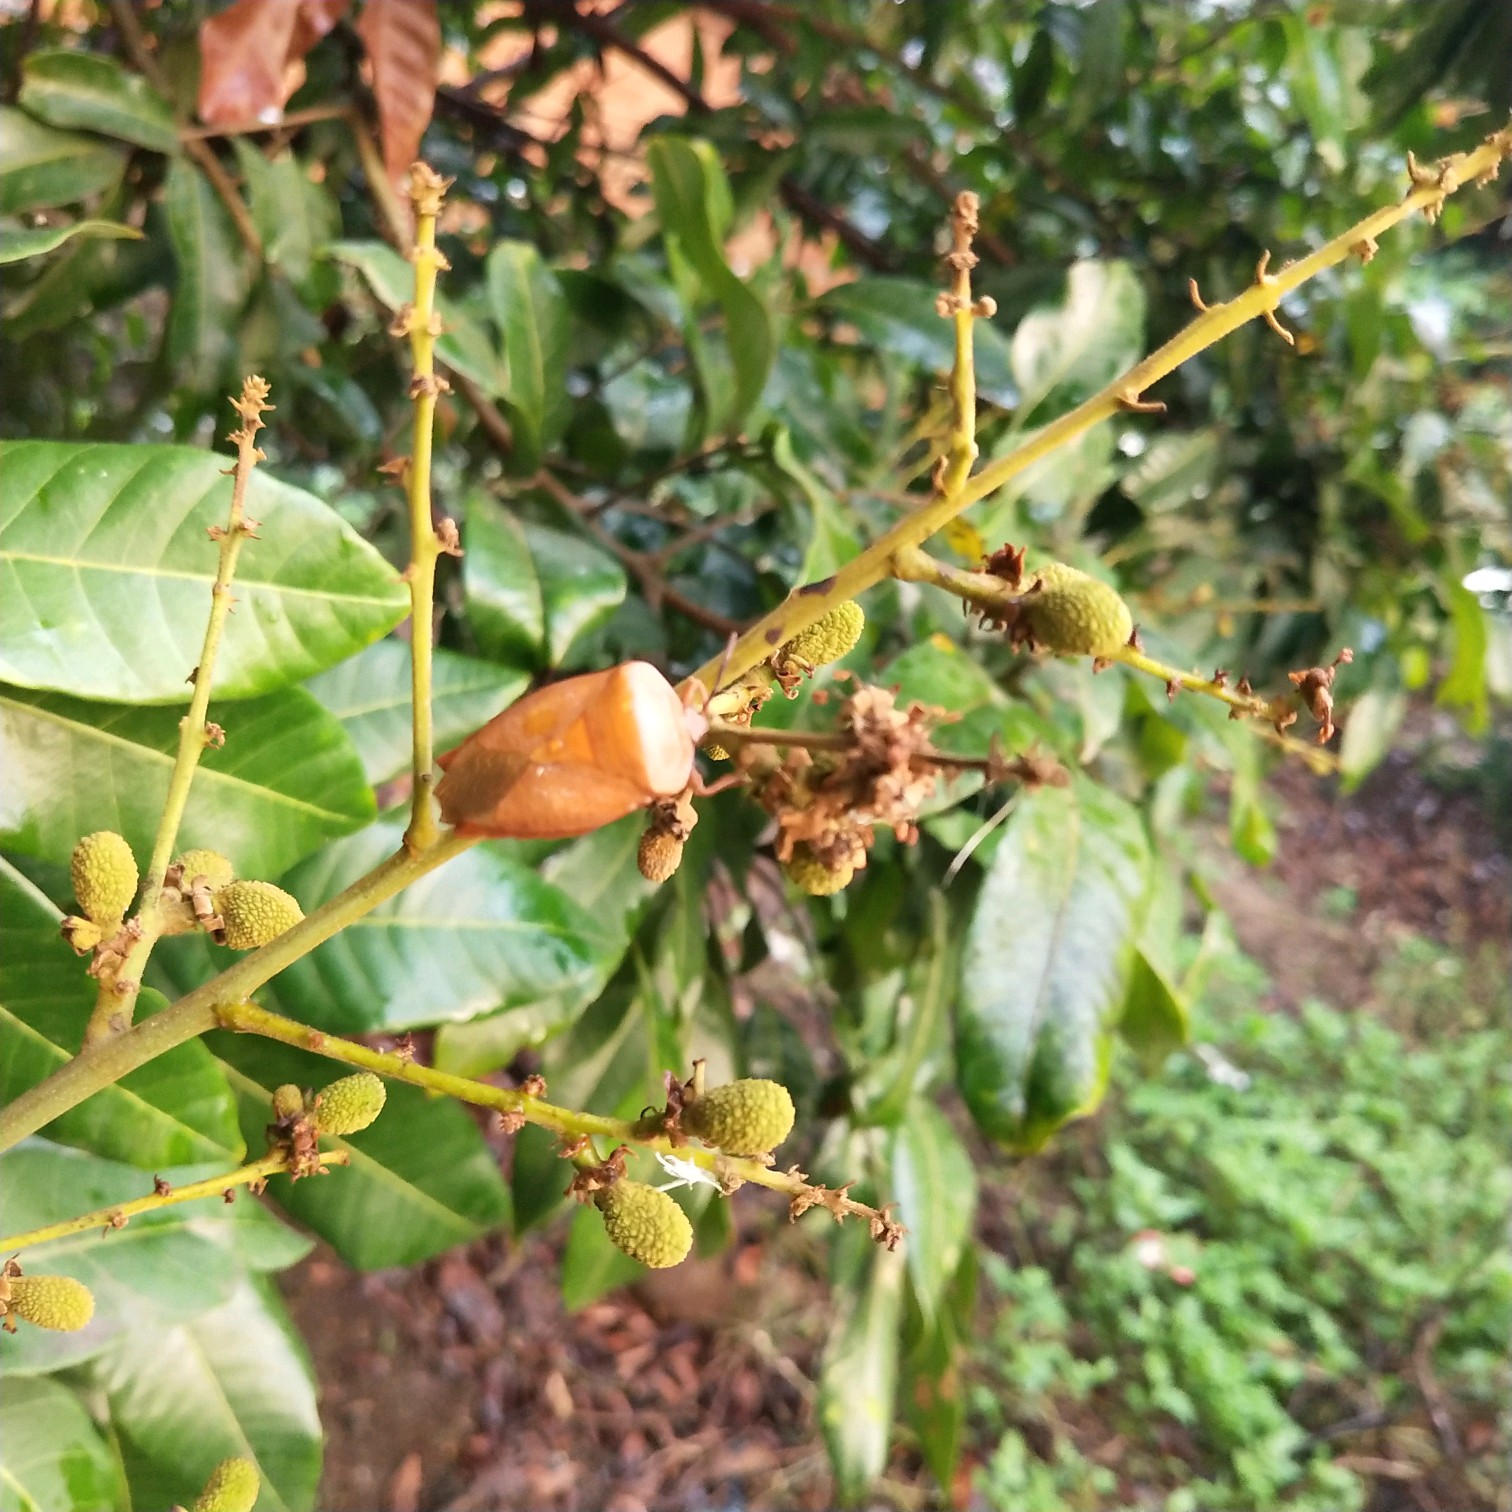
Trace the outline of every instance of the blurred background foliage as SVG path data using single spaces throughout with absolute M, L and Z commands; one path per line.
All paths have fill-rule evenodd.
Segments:
M 409 750 L 399 567 L 407 551 L 401 494 L 377 469 L 408 449 L 407 358 L 387 328 L 410 287 L 397 178 L 416 151 L 456 181 L 449 200 L 436 497 L 466 545 L 439 580 L 437 738 L 451 744 L 538 679 L 640 655 L 681 676 L 794 586 L 830 571 L 926 496 L 951 350 L 934 305 L 947 207 L 963 188 L 982 198 L 976 285 L 998 308 L 978 329 L 979 442 L 991 458 L 1080 401 L 1191 318 L 1188 279 L 1215 302 L 1402 193 L 1405 160 L 1464 149 L 1506 122 L 1512 13 L 1500 0 L 1121 0 L 1012 6 L 977 0 L 427 5 L 425 1 L 9 7 L 0 148 L 0 423 L 9 607 L 0 611 L 0 708 L 17 771 L 4 816 L 6 1093 L 20 1091 L 76 1047 L 89 994 L 54 932 L 72 840 L 101 826 L 149 843 L 202 600 L 174 583 L 206 576 L 223 396 L 253 370 L 274 388 L 259 519 L 213 712 L 232 734 L 198 783 L 184 832 L 317 905 L 392 849 Z M 1365 1478 L 1332 1462 L 1328 1394 L 1298 1384 L 1350 1376 L 1363 1346 L 1337 1314 L 1358 1287 L 1371 1330 L 1410 1300 L 1455 1315 L 1426 1348 L 1480 1400 L 1507 1321 L 1506 1267 L 1444 1280 L 1421 1256 L 1443 1215 L 1339 1208 L 1333 1197 L 1378 1156 L 1475 1192 L 1474 1224 L 1496 1209 L 1489 1155 L 1391 1141 L 1480 1116 L 1431 1101 L 1506 1052 L 1451 1016 L 1425 1031 L 1420 1111 L 1388 1074 L 1403 1046 L 1320 1011 L 1293 1024 L 1235 1014 L 1224 1031 L 1259 1080 L 1307 1061 L 1269 1114 L 1187 1050 L 1125 1100 L 1090 1177 L 1058 1188 L 1051 1251 L 973 1244 L 977 1186 L 1003 1169 L 965 1120 L 1022 1154 L 1101 1101 L 1119 1031 L 1153 1071 L 1189 1041 L 1218 921 L 1197 826 L 1223 804 L 1234 850 L 1263 867 L 1277 846 L 1270 749 L 1212 707 L 1126 672 L 1016 655 L 932 589 L 885 584 L 867 595 L 868 633 L 845 667 L 955 715 L 942 746 L 1049 750 L 1078 772 L 1073 787 L 1016 797 L 951 786 L 914 849 L 881 839 L 861 880 L 833 902 L 789 897 L 739 796 L 709 802 L 678 877 L 654 895 L 634 873 L 635 823 L 562 847 L 486 844 L 278 977 L 263 1000 L 334 1033 L 422 1032 L 422 1053 L 466 1074 L 546 1072 L 554 1099 L 633 1117 L 692 1054 L 793 1088 L 805 1169 L 898 1204 L 912 1237 L 897 1257 L 836 1236 L 837 1313 L 817 1397 L 840 1496 L 856 1500 L 888 1465 L 893 1422 L 947 1488 L 967 1430 L 1000 1435 L 984 1493 L 1004 1506 L 1363 1507 Z M 1246 670 L 1261 691 L 1344 646 L 1342 782 L 1358 784 L 1391 747 L 1414 699 L 1438 703 L 1478 742 L 1512 690 L 1512 269 L 1503 189 L 1467 191 L 1284 303 L 1296 348 L 1251 325 L 1163 383 L 1164 417 L 1126 416 L 1056 453 L 949 530 L 944 546 L 968 566 L 1007 539 L 1115 579 L 1153 652 L 1184 665 Z M 95 1284 L 101 1313 L 84 1341 L 6 1341 L 0 1415 L 48 1422 L 79 1507 L 187 1499 L 240 1434 L 264 1465 L 270 1506 L 311 1506 L 321 1437 L 307 1366 L 265 1275 L 296 1260 L 308 1241 L 247 1203 L 108 1240 L 51 1257 Z M 363 1269 L 412 1264 L 504 1223 L 523 1229 L 561 1214 L 561 1166 L 547 1138 L 525 1130 L 505 1175 L 467 1114 L 399 1087 L 347 1173 L 270 1193 L 280 1209 Z M 283 1048 L 214 1036 L 149 1066 L 0 1163 L 17 1229 L 134 1192 L 144 1167 L 208 1172 L 260 1142 L 268 1087 L 327 1073 Z M 1058 1389 L 1184 1429 L 1206 1480 L 1184 1499 L 1139 1499 L 1170 1467 L 1114 1473 L 1065 1448 L 1024 1384 L 1036 1373 Z M 562 1292 L 577 1307 L 635 1274 L 581 1211 L 565 1244 Z M 1208 1247 L 1201 1285 L 1177 1294 L 1123 1242 L 1140 1229 Z M 162 1329 L 179 1330 L 232 1407 L 237 1432 L 202 1422 L 204 1393 L 163 1368 Z M 171 996 L 219 969 L 213 946 L 174 940 L 157 953 L 157 987 Z M 1007 1332 L 971 1363 L 978 1280 Z M 693 1195 L 705 1253 L 729 1239 L 729 1206 Z M 823 722 L 808 692 L 762 722 Z

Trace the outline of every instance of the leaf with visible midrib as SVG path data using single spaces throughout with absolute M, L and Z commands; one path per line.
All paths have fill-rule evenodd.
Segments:
M 84 219 L 69 225 L 40 227 L 15 230 L 0 230 L 0 266 L 47 254 L 76 237 L 114 239 L 141 239 L 142 233 L 133 227 L 116 222 L 97 219 Z
M 19 103 L 27 112 L 53 126 L 87 129 L 165 154 L 175 154 L 179 148 L 178 129 L 170 106 L 141 75 L 129 72 L 111 58 L 78 50 L 51 50 L 34 53 L 24 63 Z
M 46 1127 L 46 1136 L 149 1169 L 210 1160 L 233 1166 L 244 1153 L 229 1089 L 213 1060 L 197 1041 L 172 1049 L 105 1088 Z M 0 858 L 0 1103 L 8 1102 L 62 1066 L 79 1051 L 95 994 L 95 983 L 59 933 L 60 912 L 16 870 Z M 146 988 L 139 1003 L 139 1018 L 167 1006 L 161 995 Z
M 52 1379 L 0 1378 L 0 1512 L 49 1512 L 53 1508 L 68 1508 L 70 1512 L 112 1512 L 120 1505 L 117 1467 L 83 1405 L 67 1388 Z
M 54 130 L 13 107 L 0 107 L 0 214 L 10 214 L 74 203 L 109 187 L 122 176 L 127 152 L 117 146 L 83 134 Z
M 302 689 L 287 689 L 216 710 L 225 726 L 225 746 L 206 750 L 197 770 L 179 836 L 180 849 L 205 846 L 229 855 L 241 876 L 274 877 L 326 842 L 361 827 L 375 816 L 376 803 L 357 756 L 340 724 Z M 180 711 L 101 704 L 0 686 L 0 756 L 6 779 L 0 791 L 0 840 L 13 852 L 66 863 L 79 836 L 106 828 L 122 834 L 140 858 L 150 854 L 178 744 Z
M 313 1506 L 321 1462 L 321 1431 L 310 1359 L 274 1289 L 265 1282 L 246 1277 L 222 1306 L 168 1328 L 145 1326 L 129 1329 L 93 1362 L 91 1376 L 107 1395 L 135 1507 L 190 1505 L 216 1465 L 234 1454 L 254 1461 L 262 1481 L 257 1506 L 275 1512 L 303 1512 Z
M 226 523 L 232 484 L 222 455 L 185 447 L 24 441 L 0 444 L 0 679 L 120 703 L 188 703 L 188 678 L 200 657 L 217 566 L 217 548 L 206 532 Z M 245 698 L 303 679 L 349 656 L 393 627 L 408 611 L 408 596 L 396 571 L 322 501 L 257 470 L 247 486 L 246 515 L 261 522 L 260 539 L 247 541 L 238 559 L 234 610 L 227 618 L 212 689 L 219 698 Z
M 1007 825 L 982 889 L 968 935 L 957 1019 L 958 1083 L 982 1131 L 1014 1150 L 1038 1149 L 1064 1122 L 1094 1110 L 1103 1095 L 1111 1050 L 1111 1032 L 1122 1009 L 1147 884 L 1148 848 L 1140 816 L 1126 801 L 1084 779 L 1065 789 L 1045 787 L 1023 796 Z

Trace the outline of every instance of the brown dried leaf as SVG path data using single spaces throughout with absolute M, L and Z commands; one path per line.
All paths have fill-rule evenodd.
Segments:
M 339 21 L 350 0 L 236 0 L 226 9 L 207 19 L 200 28 L 201 78 L 198 102 L 199 117 L 209 125 L 226 125 L 266 119 L 281 111 L 297 82 L 288 71 Z
M 402 189 L 433 110 L 441 50 L 441 34 L 435 0 L 367 0 L 355 26 L 367 50 L 380 119 L 380 135 L 384 165 L 393 184 Z

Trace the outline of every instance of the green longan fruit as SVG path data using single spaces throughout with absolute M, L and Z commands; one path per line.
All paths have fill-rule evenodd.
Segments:
M 779 1083 L 766 1079 L 745 1078 L 713 1088 L 683 1110 L 682 1128 L 708 1144 L 729 1154 L 751 1156 L 767 1154 L 783 1141 L 793 1129 L 795 1110 L 789 1091 Z
M 235 881 L 214 892 L 214 906 L 223 922 L 225 944 L 240 951 L 255 948 L 268 943 L 302 920 L 304 916 L 299 904 L 291 895 L 271 883 L 260 881 Z
M 75 897 L 84 916 L 102 927 L 117 927 L 135 898 L 139 879 L 138 869 L 129 845 L 120 834 L 106 830 L 86 836 L 77 843 L 71 856 L 71 874 Z
M 1107 657 L 1115 654 L 1128 643 L 1133 631 L 1132 615 L 1122 597 L 1109 584 L 1062 563 L 1052 563 L 1036 572 L 1040 587 L 1028 590 L 1021 600 L 1022 623 L 1026 623 L 1036 643 L 1056 653 Z
M 628 1256 L 653 1269 L 669 1268 L 680 1263 L 690 1253 L 693 1237 L 690 1221 L 675 1201 L 665 1193 L 643 1183 L 621 1179 L 596 1194 L 594 1200 L 603 1217 L 607 1234 L 613 1244 Z

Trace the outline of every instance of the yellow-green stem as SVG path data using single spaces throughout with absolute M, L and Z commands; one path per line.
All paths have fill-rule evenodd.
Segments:
M 181 1203 L 223 1196 L 228 1190 L 256 1183 L 287 1169 L 288 1156 L 280 1152 L 219 1175 L 99 1209 L 84 1215 L 0 1239 L 0 1253 L 9 1253 L 98 1229 L 104 1231 L 123 1227 L 131 1218 Z M 346 1165 L 350 1159 L 345 1151 L 322 1152 L 321 1160 L 325 1165 Z
M 270 385 L 256 374 L 245 379 L 240 399 L 231 401 L 243 423 L 227 437 L 238 445 L 228 522 L 219 534 L 218 563 L 199 661 L 193 673 L 193 691 L 188 712 L 180 724 L 178 748 L 143 887 L 136 925 L 139 930 L 118 969 L 101 973 L 96 1002 L 84 1039 L 86 1046 L 130 1028 L 145 968 L 166 921 L 160 896 L 200 757 L 212 738 L 207 718 L 215 665 L 226 620 L 233 604 L 232 587 L 237 560 L 244 541 L 253 535 L 257 524 L 245 518 L 245 497 L 253 468 L 262 456 L 254 438 L 263 425 L 261 415 L 273 407 L 265 403 Z
M 380 1051 L 321 1032 L 247 1002 L 226 1003 L 217 1013 L 218 1024 L 229 1030 L 253 1033 L 509 1116 L 551 1131 L 569 1142 L 584 1136 L 674 1155 L 722 1178 L 732 1177 L 795 1197 L 816 1190 L 805 1179 L 746 1158 L 730 1156 L 692 1144 L 675 1145 L 667 1136 L 650 1132 L 633 1122 L 557 1106 L 518 1090 L 502 1088 L 416 1063 L 402 1056 Z M 845 1213 L 868 1218 L 880 1217 L 875 1209 L 845 1199 L 841 1207 Z
M 435 407 L 443 382 L 435 372 L 434 351 L 440 324 L 436 309 L 437 273 L 446 263 L 435 242 L 436 223 L 443 201 L 445 182 L 419 163 L 411 169 L 411 196 L 416 222 L 415 242 L 411 254 L 414 272 L 414 298 L 406 319 L 413 369 L 411 388 L 414 405 L 412 453 L 405 471 L 411 544 L 407 574 L 411 599 L 412 705 L 413 738 L 411 820 L 405 836 L 405 844 L 416 851 L 430 845 L 437 831 L 432 794 L 434 778 L 431 697 L 435 567 L 441 548 L 432 519 L 431 474 Z
M 1369 255 L 1378 236 L 1418 211 L 1437 206 L 1460 185 L 1494 177 L 1502 160 L 1512 151 L 1512 127 L 1492 135 L 1472 151 L 1445 159 L 1436 182 L 1417 181 L 1399 203 L 1375 211 L 1307 256 L 1270 273 L 1262 265 L 1253 284 L 1233 300 L 1204 309 L 1189 326 L 1090 399 L 1042 429 L 1016 450 L 956 484 L 948 477 L 937 496 L 905 518 L 823 582 L 803 586 L 743 634 L 731 649 L 710 659 L 684 682 L 684 689 L 699 681 L 708 690 L 739 677 L 843 600 L 852 599 L 890 574 L 892 561 L 902 548 L 920 545 L 972 504 L 990 495 L 1051 452 L 1115 414 L 1140 405 L 1143 393 L 1160 379 L 1252 319 L 1271 317 L 1285 296 L 1320 273 L 1354 255 Z
M 431 847 L 415 853 L 404 848 L 270 943 L 249 954 L 215 978 L 124 1033 L 89 1046 L 38 1085 L 26 1091 L 0 1111 L 0 1152 L 10 1147 L 158 1055 L 216 1026 L 217 1007 L 242 1001 L 280 971 L 418 879 L 477 842 L 446 830 Z

